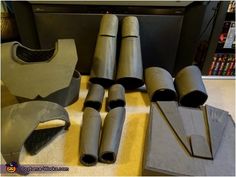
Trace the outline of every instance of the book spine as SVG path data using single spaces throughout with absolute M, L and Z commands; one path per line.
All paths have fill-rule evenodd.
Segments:
M 234 66 L 234 59 L 231 55 L 230 60 L 230 64 L 228 69 L 227 70 L 227 74 L 225 75 L 230 76 L 231 74 L 231 72 Z
M 231 70 L 230 75 L 233 76 L 235 75 L 235 60 L 234 58 L 233 65 L 233 66 Z
M 213 70 L 214 70 L 217 58 L 217 54 L 215 54 L 213 58 L 213 60 L 209 70 L 208 75 L 213 75 Z
M 224 55 L 223 54 L 222 58 L 219 68 L 217 75 L 222 75 L 223 69 L 226 61 L 226 57 L 228 56 Z
M 221 55 L 219 55 L 217 59 L 215 67 L 213 71 L 213 75 L 217 75 L 219 68 L 221 60 Z
M 228 54 L 226 61 L 225 62 L 225 63 L 222 74 L 224 76 L 226 76 L 227 72 L 228 67 L 229 69 L 230 59 Z

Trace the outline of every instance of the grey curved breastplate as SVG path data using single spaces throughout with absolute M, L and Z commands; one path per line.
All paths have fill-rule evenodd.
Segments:
M 63 129 L 67 129 L 70 125 L 68 114 L 65 109 L 61 106 L 55 103 L 44 101 L 32 101 L 19 104 L 15 104 L 2 109 L 1 122 L 1 152 L 3 156 L 7 163 L 9 163 L 13 161 L 19 163 L 19 159 L 21 150 L 23 145 L 25 144 L 26 150 L 31 154 L 35 154 L 51 140 L 57 134 Z M 61 120 L 65 122 L 64 126 L 60 126 L 55 128 L 35 130 L 38 125 L 45 122 L 51 121 L 52 120 Z M 43 134 L 44 136 L 40 138 L 40 134 Z
M 57 42 L 54 50 L 32 50 L 27 48 L 23 46 L 17 42 L 12 42 L 6 43 L 2 45 L 2 80 L 8 88 L 12 94 L 18 97 L 31 100 L 34 99 L 41 99 L 55 102 L 64 106 L 66 106 L 77 99 L 78 95 L 80 79 L 80 75 L 75 69 L 77 61 L 77 56 L 76 47 L 73 39 L 62 39 Z

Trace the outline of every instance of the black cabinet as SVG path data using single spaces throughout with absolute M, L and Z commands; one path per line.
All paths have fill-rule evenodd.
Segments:
M 38 2 L 32 2 L 23 1 L 19 2 L 13 2 L 13 6 L 15 11 L 17 23 L 22 43 L 27 46 L 33 48 L 49 48 L 54 47 L 56 40 L 60 38 L 74 38 L 76 42 L 78 57 L 77 69 L 83 74 L 89 74 L 98 31 L 101 17 L 104 13 L 111 13 L 116 14 L 121 22 L 122 18 L 129 15 L 137 16 L 140 24 L 140 32 L 143 66 L 145 68 L 151 66 L 159 66 L 165 68 L 173 75 L 180 69 L 193 63 L 195 58 L 197 49 L 201 39 L 199 37 L 214 11 L 213 8 L 217 6 L 218 2 L 180 2 L 171 1 L 167 2 L 156 1 L 150 2 L 141 1 L 133 2 L 84 2 Z M 117 59 L 118 59 L 120 44 L 120 34 L 118 34 L 117 47 Z M 209 38 L 210 33 L 204 33 L 204 38 Z M 210 25 L 208 31 L 211 31 L 212 25 Z

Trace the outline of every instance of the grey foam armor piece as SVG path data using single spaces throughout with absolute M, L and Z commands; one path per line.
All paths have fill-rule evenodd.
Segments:
M 30 137 L 33 132 L 39 124 L 53 120 L 61 120 L 65 122 L 65 125 L 60 130 L 68 129 L 70 125 L 68 114 L 65 109 L 61 106 L 55 103 L 44 101 L 30 101 L 32 102 L 27 102 L 13 105 L 9 106 L 3 108 L 1 114 L 2 119 L 1 128 L 1 150 L 3 156 L 7 163 L 9 163 L 13 161 L 19 163 L 19 158 L 22 147 L 24 144 Z M 37 143 L 41 143 L 34 140 L 34 146 L 37 146 Z M 44 145 L 49 142 L 45 143 L 38 146 L 40 146 Z M 47 141 L 52 139 L 53 138 L 48 138 Z M 37 150 L 43 147 L 39 147 L 35 150 Z
M 235 126 L 234 122 L 231 117 L 227 114 L 227 124 L 223 133 L 221 144 L 214 159 L 212 160 L 194 157 L 189 154 L 182 145 L 179 141 L 178 137 L 174 134 L 172 129 L 164 116 L 161 111 L 155 103 L 151 103 L 150 113 L 148 123 L 145 142 L 144 151 L 142 175 L 148 176 L 151 175 L 172 175 L 183 176 L 187 175 L 194 176 L 228 176 L 235 175 Z M 195 135 L 206 136 L 203 134 L 201 134 L 207 123 L 200 117 L 195 117 L 200 110 L 194 110 L 187 108 L 181 108 L 180 111 L 182 116 L 187 135 Z M 195 112 L 193 117 L 187 116 L 192 114 L 192 110 Z M 193 120 L 199 118 L 201 119 L 201 123 L 199 125 L 199 120 Z
M 83 114 L 83 119 L 81 131 L 80 136 L 80 147 L 79 145 L 80 158 L 79 158 L 81 163 L 86 166 L 92 166 L 96 164 L 98 160 L 98 153 L 99 143 L 101 124 L 101 119 L 100 115 L 98 111 L 92 108 L 86 107 Z
M 168 122 L 176 134 L 176 135 L 184 146 L 189 153 L 192 154 L 191 148 L 185 131 L 184 126 L 182 119 L 178 110 L 178 104 L 174 101 L 168 101 L 170 102 L 164 101 L 158 101 L 157 104 L 161 110 L 163 114 L 166 118 Z
M 204 110 L 206 115 L 209 128 L 210 139 L 212 152 L 213 158 L 215 157 L 218 149 L 220 147 L 221 141 L 222 140 L 226 125 L 227 125 L 228 117 L 228 112 L 222 110 L 217 108 L 211 107 L 213 106 L 206 105 Z
M 115 163 L 118 152 L 120 141 L 122 133 L 123 126 L 125 119 L 125 108 L 123 107 L 117 107 L 111 110 L 110 110 L 105 119 L 103 129 L 100 147 L 99 154 L 99 159 L 101 162 L 108 163 Z
M 145 82 L 148 94 L 151 101 L 172 101 L 176 100 L 177 96 L 173 82 L 173 78 L 172 77 L 168 71 L 162 68 L 158 67 L 150 67 L 145 69 Z
M 104 88 L 102 88 L 104 87 L 98 84 L 91 84 L 87 95 L 85 99 L 84 105 L 84 109 L 86 107 L 90 107 L 95 109 L 99 111 L 101 108 L 103 99 L 105 92 Z
M 123 39 L 125 37 L 139 37 L 139 23 L 137 18 L 133 16 L 128 16 L 124 18 L 122 22 L 122 35 Z
M 144 84 L 143 77 L 143 72 L 142 59 L 141 52 L 140 41 L 139 37 L 128 37 L 126 38 L 122 38 L 121 45 L 118 67 L 116 79 L 118 83 L 122 85 L 127 89 L 131 90 L 140 87 Z
M 51 58 L 45 61 L 39 62 L 32 61 L 26 62 L 17 56 L 17 52 L 23 48 L 29 51 L 36 51 L 27 48 L 23 46 L 17 42 L 12 42 L 6 43 L 2 45 L 2 79 L 13 95 L 26 98 L 33 99 L 38 96 L 45 97 L 52 93 L 64 88 L 68 87 L 71 81 L 75 68 L 77 60 L 77 54 L 75 45 L 74 40 L 70 39 L 60 39 L 56 44 L 54 53 Z
M 125 100 L 125 90 L 123 86 L 119 84 L 116 84 L 112 85 L 109 89 L 108 93 L 108 97 L 107 106 L 108 110 L 118 107 L 124 107 L 126 103 Z
M 104 14 L 102 18 L 100 24 L 99 35 L 102 36 L 108 36 L 115 37 L 117 36 L 118 28 L 118 19 L 116 15 L 110 14 Z
M 115 69 L 116 63 L 116 38 L 112 37 L 100 36 L 98 36 L 94 55 L 92 68 L 91 70 L 90 77 L 90 81 L 93 83 L 100 84 L 104 86 L 104 87 L 108 87 L 113 84 L 114 84 L 115 80 L 114 80 L 116 68 Z
M 90 75 L 90 81 L 93 83 L 102 85 L 104 87 L 110 87 L 115 82 L 116 64 L 116 40 L 118 28 L 118 20 L 117 16 L 110 14 L 103 15 L 103 16 L 101 20 L 99 34 L 98 34 L 96 46 L 93 58 L 93 62 Z
M 181 105 L 191 107 L 197 107 L 203 104 L 204 104 L 208 97 L 203 81 L 202 82 L 201 72 L 197 66 L 193 65 L 192 65 L 184 68 L 178 72 L 175 78 L 174 83 L 179 96 L 179 101 Z

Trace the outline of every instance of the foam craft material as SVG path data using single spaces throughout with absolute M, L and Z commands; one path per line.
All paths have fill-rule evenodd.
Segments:
M 19 101 L 25 101 L 37 99 L 42 100 L 46 100 L 50 101 L 55 102 L 63 106 L 66 106 L 72 103 L 78 99 L 80 83 L 80 76 L 79 72 L 75 70 L 76 65 L 77 61 L 77 53 L 75 43 L 73 39 L 59 39 L 55 45 L 55 49 L 43 50 L 33 50 L 26 47 L 17 42 L 11 42 L 2 44 L 1 48 L 2 54 L 2 58 L 1 62 L 2 66 L 2 80 L 9 90 L 13 95 L 19 98 Z
M 176 136 L 162 112 L 158 107 L 156 103 L 151 103 L 150 113 L 148 123 L 144 151 L 142 175 L 148 176 L 151 175 L 173 175 L 182 176 L 186 175 L 197 176 L 203 176 L 207 175 L 212 176 L 228 176 L 235 175 L 235 124 L 230 115 L 225 115 L 228 120 L 224 129 L 220 145 L 214 158 L 215 159 L 206 159 L 194 157 L 189 154 L 180 142 L 178 137 Z M 206 142 L 210 142 L 206 139 L 210 136 L 206 130 L 207 122 L 204 117 L 205 113 L 200 109 L 195 108 L 179 107 L 179 111 L 181 115 L 186 133 L 188 137 L 195 135 L 199 135 L 205 138 Z M 217 111 L 215 107 L 215 111 Z
M 116 82 L 122 85 L 127 89 L 131 90 L 140 87 L 144 84 L 143 77 L 143 68 L 142 63 L 141 48 L 140 43 L 138 19 L 136 17 L 130 16 L 124 18 L 122 24 L 122 34 L 121 47 L 118 65 L 116 80 Z
M 2 108 L 1 115 L 2 119 L 1 120 L 1 152 L 3 156 L 7 163 L 9 163 L 13 161 L 19 163 L 20 154 L 22 147 L 26 141 L 29 141 L 27 146 L 31 154 L 35 154 L 47 144 L 49 143 L 56 134 L 62 130 L 66 130 L 69 128 L 70 124 L 68 113 L 66 111 L 63 107 L 55 103 L 44 101 L 31 101 L 23 103 L 16 104 Z M 41 131 L 36 133 L 35 130 L 39 125 L 41 123 L 47 122 L 54 120 L 61 120 L 65 122 L 64 126 L 54 128 L 52 132 L 50 129 L 41 129 Z M 46 139 L 40 138 L 40 133 L 44 133 Z M 34 138 L 34 141 L 29 140 Z M 30 142 L 34 144 L 29 145 Z M 32 147 L 32 149 L 29 148 Z
M 172 101 L 176 100 L 177 96 L 173 82 L 173 78 L 172 77 L 168 71 L 162 68 L 158 67 L 150 67 L 145 69 L 145 82 L 148 94 L 151 101 Z
M 96 46 L 93 58 L 93 62 L 91 71 L 90 76 L 90 80 L 91 82 L 96 84 L 100 84 L 104 87 L 109 87 L 113 84 L 115 83 L 116 63 L 116 42 L 118 27 L 118 20 L 117 16 L 111 14 L 107 14 L 102 17 L 102 19 L 100 25 L 100 29 L 98 34 Z
M 84 108 L 86 107 L 90 107 L 96 109 L 98 112 L 101 108 L 103 99 L 105 92 L 104 88 L 102 88 L 104 87 L 98 84 L 91 84 L 87 95 L 84 102 Z
M 173 101 L 170 102 L 162 101 L 157 102 L 157 103 L 163 114 L 166 118 L 172 128 L 180 140 L 183 144 L 187 151 L 191 154 L 192 154 L 190 145 L 185 132 L 184 125 L 179 112 L 178 109 L 178 105 L 177 103 Z
M 201 72 L 197 66 L 193 65 L 192 65 L 184 68 L 177 73 L 175 77 L 174 83 L 179 96 L 179 101 L 181 105 L 191 107 L 197 107 L 204 104 L 208 97 L 203 81 L 202 82 Z
M 88 107 L 86 107 L 83 114 L 83 119 L 82 126 L 80 134 L 79 149 L 80 158 L 79 158 L 81 163 L 86 166 L 91 166 L 96 165 L 96 164 L 98 160 L 98 152 L 100 135 L 101 123 L 102 123 L 100 115 L 98 111 L 92 108 Z
M 103 130 L 102 134 L 100 147 L 99 152 L 99 160 L 104 163 L 115 163 L 118 152 L 120 142 L 123 126 L 125 119 L 125 108 L 123 107 L 117 107 L 115 108 L 110 110 L 105 119 L 103 127 Z
M 227 124 L 228 118 L 227 120 L 227 115 L 228 113 L 226 112 L 208 105 L 206 105 L 204 110 L 207 118 L 209 128 L 210 140 L 211 144 L 212 152 L 214 158 L 220 145 L 221 141 L 223 137 L 223 133 Z
M 124 107 L 126 103 L 125 100 L 125 90 L 123 86 L 119 84 L 116 84 L 112 85 L 109 89 L 108 93 L 107 108 L 108 110 L 118 107 Z

